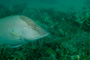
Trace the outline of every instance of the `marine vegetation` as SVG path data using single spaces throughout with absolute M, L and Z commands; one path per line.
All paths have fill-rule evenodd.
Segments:
M 16 5 L 12 7 L 9 7 L 1 4 L 0 7 L 0 19 L 6 17 L 6 16 L 17 15 L 23 15 L 28 17 L 32 19 L 40 26 L 46 30 L 50 33 L 48 36 L 41 39 L 35 40 L 36 41 L 31 41 L 26 44 L 23 44 L 22 46 L 15 48 L 11 48 L 5 45 L 0 45 L 0 60 L 90 60 L 90 18 L 88 17 L 89 11 L 89 9 L 85 11 L 85 15 L 84 13 L 82 14 L 77 14 L 76 12 L 72 12 L 66 13 L 67 12 L 58 11 L 52 8 L 48 9 L 43 9 L 31 8 L 24 5 Z

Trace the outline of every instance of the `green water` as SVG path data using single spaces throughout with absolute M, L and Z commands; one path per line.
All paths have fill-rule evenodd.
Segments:
M 43 28 L 50 33 L 49 35 L 43 38 L 33 41 L 26 43 L 28 44 L 23 44 L 22 46 L 15 48 L 11 48 L 5 45 L 1 45 L 0 48 L 0 60 L 76 60 L 90 60 L 90 1 L 88 0 L 0 0 L 0 19 L 13 15 L 23 15 L 28 17 L 32 19 L 39 25 Z M 2 29 L 1 26 L 0 29 Z M 2 43 L 1 41 L 0 44 Z

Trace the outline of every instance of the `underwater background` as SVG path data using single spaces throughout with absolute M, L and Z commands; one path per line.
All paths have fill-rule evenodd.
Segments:
M 50 34 L 48 36 L 41 39 L 39 39 L 35 41 L 30 42 L 19 47 L 15 48 L 11 48 L 0 46 L 0 60 L 90 60 L 90 0 L 0 0 L 0 19 L 8 16 L 15 15 L 23 15 L 28 17 L 32 19 L 39 25 L 49 32 Z

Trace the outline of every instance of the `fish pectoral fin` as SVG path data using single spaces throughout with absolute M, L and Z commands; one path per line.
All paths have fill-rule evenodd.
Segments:
M 9 32 L 9 33 L 11 36 L 20 40 L 21 39 L 23 39 L 23 35 L 16 32 Z

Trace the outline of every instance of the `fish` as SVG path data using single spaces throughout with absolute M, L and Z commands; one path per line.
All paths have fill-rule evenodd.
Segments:
M 35 21 L 30 18 L 26 16 L 20 15 L 13 15 L 11 16 L 5 17 L 0 19 L 0 45 L 5 45 L 16 46 L 16 47 L 27 43 L 31 41 L 39 40 L 39 39 L 44 37 L 50 34 L 48 33 L 50 32 L 48 32 L 41 27 L 37 24 L 34 22 Z

